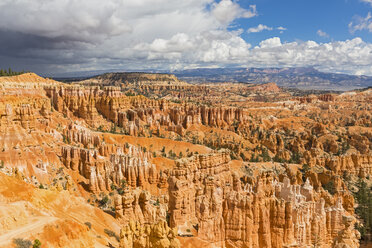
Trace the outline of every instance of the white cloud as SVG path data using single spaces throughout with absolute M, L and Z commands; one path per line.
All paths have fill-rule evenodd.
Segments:
M 47 0 L 0 0 L 0 66 L 19 64 L 21 69 L 43 72 L 56 72 L 105 69 L 121 69 L 125 70 L 144 69 L 163 69 L 229 66 L 254 66 L 258 67 L 279 66 L 313 66 L 326 71 L 372 74 L 372 45 L 359 38 L 351 40 L 322 43 L 312 41 L 300 42 L 285 42 L 276 37 L 261 41 L 258 46 L 253 47 L 241 37 L 243 30 L 228 31 L 236 18 L 248 18 L 257 15 L 256 7 L 252 6 L 248 9 L 241 8 L 237 1 L 222 0 L 216 3 L 212 0 L 104 0 Z M 269 27 L 273 30 L 285 31 L 284 27 Z M 367 21 L 371 18 L 369 13 Z
M 5 29 L 37 36 L 66 41 L 74 41 L 98 44 L 117 37 L 124 39 L 129 39 L 134 37 L 141 40 L 158 36 L 171 37 L 176 31 L 183 32 L 198 32 L 210 29 L 220 28 L 219 19 L 206 10 L 206 6 L 213 3 L 213 0 L 188 0 L 183 1 L 161 0 L 128 0 L 124 1 L 118 0 L 82 0 L 78 1 L 72 0 L 20 0 L 16 1 L 10 0 L 0 0 L 0 29 Z M 236 3 L 232 3 L 234 17 L 245 17 L 247 10 L 239 7 Z
M 213 3 L 212 8 L 212 13 L 218 21 L 219 21 L 223 24 L 228 24 L 230 23 L 234 20 L 238 18 L 251 18 L 257 15 L 256 5 L 250 5 L 248 10 L 241 8 L 237 3 L 230 0 L 222 0 L 218 3 Z
M 71 1 L 67 0 L 61 1 L 54 0 L 48 1 L 37 1 L 21 0 L 17 1 L 7 0 L 3 0 L 0 4 L 0 28 L 54 39 L 62 37 L 64 40 L 89 42 L 93 43 L 108 37 L 130 32 L 132 29 L 128 22 L 120 17 L 117 4 L 113 1 L 109 2 L 96 0 L 89 1 Z
M 192 67 L 205 67 L 213 65 L 235 65 L 251 67 L 265 67 L 286 66 L 290 67 L 303 66 L 313 66 L 324 71 L 356 74 L 364 73 L 368 75 L 372 75 L 372 44 L 366 43 L 360 38 L 350 40 L 325 43 L 318 43 L 314 41 L 282 43 L 280 37 L 274 37 L 263 41 L 257 46 L 253 48 L 243 40 L 237 36 L 233 35 L 227 36 L 218 33 L 209 33 L 202 36 L 192 38 L 188 37 L 187 44 L 193 44 L 190 50 L 179 53 L 177 57 L 172 57 L 173 64 L 179 68 L 189 68 L 192 60 Z M 158 53 L 158 50 L 153 47 L 154 43 L 146 45 L 142 44 L 139 50 L 147 50 L 148 55 L 158 59 L 165 59 L 171 57 L 175 51 L 171 45 L 168 53 Z M 178 40 L 174 38 L 170 40 Z
M 249 58 L 246 59 L 246 65 L 251 66 L 263 67 L 280 65 L 285 66 L 313 66 L 322 70 L 332 72 L 341 72 L 354 74 L 360 71 L 372 76 L 372 68 L 371 64 L 372 58 L 372 44 L 366 43 L 360 38 L 355 38 L 351 40 L 331 42 L 327 43 L 317 43 L 313 41 L 301 42 L 296 42 L 282 43 L 278 37 L 275 37 L 261 42 L 260 45 L 254 48 L 249 51 Z
M 215 31 L 192 37 L 179 34 L 166 41 L 159 42 L 155 41 L 151 43 L 137 46 L 138 51 L 145 52 L 149 59 L 166 60 L 179 68 L 189 68 L 191 63 L 193 67 L 202 67 L 214 65 L 232 65 L 260 67 L 283 66 L 313 66 L 325 71 L 351 73 L 353 74 L 362 72 L 367 74 L 372 75 L 372 68 L 370 62 L 372 59 L 372 44 L 366 43 L 360 38 L 350 40 L 325 43 L 318 43 L 314 41 L 283 43 L 279 37 L 275 37 L 261 41 L 259 45 L 253 48 L 236 34 Z M 161 44 L 161 49 L 157 46 Z M 185 46 L 187 49 L 182 50 Z
M 179 33 L 175 35 L 168 40 L 161 39 L 157 39 L 150 43 L 141 43 L 135 46 L 135 49 L 139 52 L 146 52 L 147 58 L 151 60 L 174 59 L 178 59 L 182 58 L 185 64 L 190 62 L 207 63 L 218 61 L 221 63 L 234 63 L 234 61 L 240 61 L 241 56 L 248 56 L 249 52 L 250 44 L 247 43 L 235 33 L 227 33 L 223 31 L 210 31 L 191 37 L 183 33 Z
M 368 3 L 372 5 L 372 0 L 360 0 L 363 2 Z
M 353 33 L 356 31 L 369 30 L 367 31 L 372 32 L 372 16 L 370 12 L 369 11 L 367 15 L 365 18 L 358 16 L 357 15 L 354 19 L 356 20 L 354 22 L 350 22 L 348 26 L 351 33 Z
M 269 30 L 270 31 L 274 29 L 272 28 L 262 24 L 260 24 L 256 27 L 252 27 L 247 30 L 248 33 L 256 33 L 261 32 L 265 30 Z
M 273 48 L 282 46 L 282 45 L 281 41 L 279 37 L 272 37 L 274 38 L 267 39 L 263 41 L 260 42 L 259 47 L 256 47 L 257 49 L 262 48 Z
M 329 37 L 329 35 L 325 32 L 319 29 L 317 32 L 317 35 L 321 37 Z
M 261 24 L 257 25 L 259 26 L 249 28 L 247 31 L 247 33 L 256 33 L 261 32 L 265 30 L 271 31 L 275 29 L 280 31 L 281 34 L 283 31 L 288 30 L 284 27 L 280 26 L 276 28 L 271 27 Z

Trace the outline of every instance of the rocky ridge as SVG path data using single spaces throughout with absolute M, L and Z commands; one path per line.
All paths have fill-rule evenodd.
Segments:
M 286 98 L 275 102 L 253 102 L 248 98 L 239 105 L 222 103 L 210 106 L 198 102 L 199 97 L 192 85 L 186 94 L 196 101 L 179 103 L 169 99 L 153 99 L 125 94 L 120 86 L 83 86 L 76 84 L 69 85 L 28 75 L 10 79 L 1 78 L 0 119 L 0 143 L 4 149 L 0 151 L 1 171 L 43 189 L 54 192 L 64 192 L 84 198 L 96 209 L 100 208 L 116 217 L 111 220 L 122 229 L 121 234 L 111 240 L 112 244 L 124 247 L 178 247 L 189 239 L 219 247 L 313 247 L 357 247 L 360 235 L 353 226 L 362 220 L 355 220 L 353 189 L 353 180 L 368 180 L 371 170 L 371 118 L 370 107 L 371 92 L 367 91 L 341 94 Z M 190 86 L 164 83 L 161 89 L 164 93 L 181 91 Z M 116 236 L 106 230 L 102 235 L 107 235 Z M 147 90 L 157 90 L 149 84 Z M 258 87 L 261 91 L 265 94 L 265 87 Z M 151 77 L 149 80 L 166 80 Z M 166 78 L 172 82 L 177 79 Z M 207 154 L 198 154 L 202 150 Z

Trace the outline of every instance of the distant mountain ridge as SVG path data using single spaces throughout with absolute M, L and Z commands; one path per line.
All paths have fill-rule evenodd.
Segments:
M 343 74 L 322 72 L 310 67 L 298 67 L 296 68 L 205 68 L 182 70 L 173 72 L 176 76 L 182 80 L 193 83 L 210 82 L 241 82 L 261 84 L 264 83 L 274 82 L 280 86 L 284 87 L 304 89 L 329 90 L 349 90 L 369 87 L 372 86 L 372 77 L 366 76 L 359 76 Z
M 349 90 L 366 88 L 372 86 L 372 76 L 358 76 L 345 74 L 322 72 L 312 67 L 294 67 L 292 68 L 200 68 L 174 71 L 158 70 L 142 70 L 124 72 L 120 69 L 115 70 L 101 71 L 72 72 L 54 78 L 55 79 L 68 82 L 85 80 L 94 78 L 99 79 L 110 79 L 107 81 L 115 81 L 119 82 L 136 80 L 141 78 L 145 75 L 156 74 L 158 79 L 167 81 L 171 81 L 175 80 L 174 75 L 180 80 L 191 83 L 220 82 L 238 82 L 258 84 L 270 83 L 273 82 L 282 87 L 293 88 L 308 90 L 345 91 Z

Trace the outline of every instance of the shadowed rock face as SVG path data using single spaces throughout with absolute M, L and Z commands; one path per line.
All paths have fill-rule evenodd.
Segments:
M 367 91 L 294 97 L 271 84 L 254 86 L 221 84 L 221 89 L 207 85 L 190 85 L 172 76 L 132 74 L 125 77 L 107 76 L 107 86 L 101 81 L 94 86 L 82 83 L 69 85 L 31 75 L 0 81 L 0 171 L 25 181 L 32 187 L 59 192 L 67 191 L 88 201 L 94 211 L 100 208 L 110 215 L 112 222 L 121 229 L 119 241 L 111 240 L 118 247 L 180 247 L 192 242 L 220 247 L 358 247 L 359 233 L 354 229 L 356 201 L 349 190 L 357 190 L 355 182 L 360 178 L 368 182 L 372 167 L 371 91 Z M 153 92 L 157 99 L 125 94 L 125 84 L 138 86 L 139 91 Z M 277 101 L 255 101 L 275 94 L 279 95 Z M 200 102 L 203 93 L 208 93 L 207 98 Z M 8 193 L 15 196 L 17 192 Z

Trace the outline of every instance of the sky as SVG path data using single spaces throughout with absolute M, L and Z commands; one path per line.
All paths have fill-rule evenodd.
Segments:
M 243 67 L 314 67 L 322 71 L 372 76 L 372 0 L 214 0 L 45 0 L 0 0 L 0 68 L 11 68 L 15 70 L 28 70 L 44 75 L 56 75 L 61 76 L 70 72 L 105 70 L 129 71 L 134 70 L 177 70 L 197 68 Z

